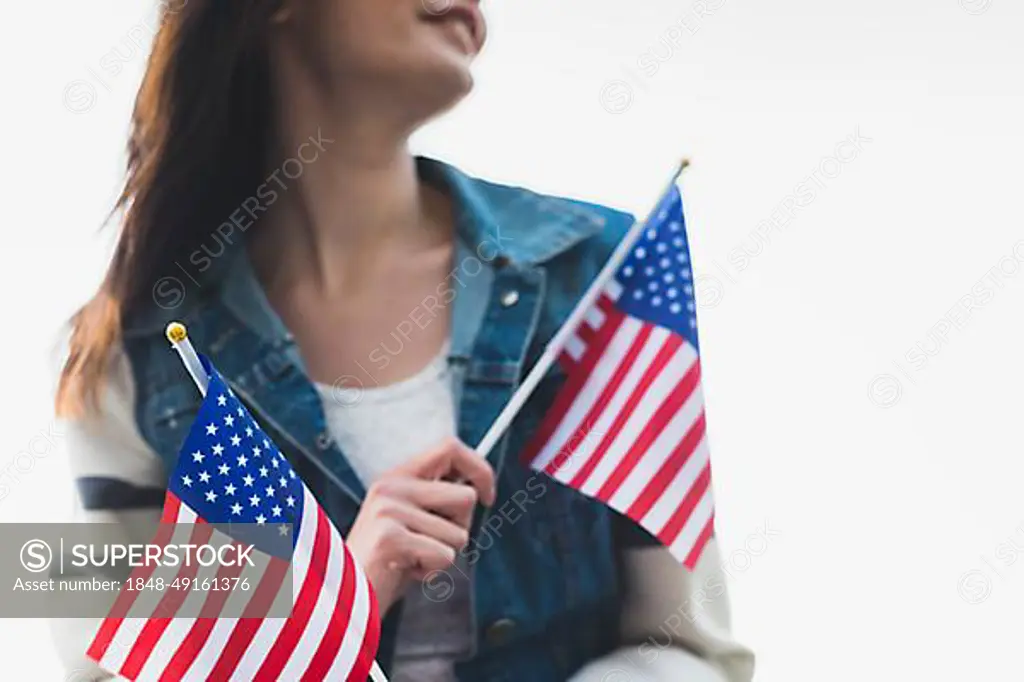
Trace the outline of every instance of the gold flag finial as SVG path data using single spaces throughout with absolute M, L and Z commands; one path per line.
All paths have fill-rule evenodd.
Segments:
M 180 343 L 186 340 L 188 335 L 186 326 L 179 322 L 170 322 L 166 329 L 166 336 L 171 343 Z

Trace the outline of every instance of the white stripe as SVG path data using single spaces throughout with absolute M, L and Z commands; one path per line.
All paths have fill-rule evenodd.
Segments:
M 555 478 L 565 483 L 570 482 L 577 473 L 592 456 L 600 444 L 610 433 L 617 417 L 670 336 L 666 329 L 654 328 L 632 364 L 628 369 L 621 383 L 593 424 L 590 433 L 585 434 L 583 441 L 576 446 L 572 455 L 555 474 Z M 570 409 L 567 419 L 576 424 L 582 422 L 586 415 L 596 401 L 607 383 L 603 380 L 590 397 L 584 404 L 578 398 Z M 605 353 L 601 360 L 617 366 L 625 357 L 625 353 Z
M 686 496 L 710 459 L 710 454 L 706 433 L 695 450 L 667 487 L 664 492 L 641 520 L 641 525 L 653 533 L 658 535 L 679 507 L 680 503 Z
M 330 624 L 342 587 L 346 557 L 340 535 L 331 531 L 329 542 L 329 554 L 327 568 L 319 595 L 311 616 L 278 678 L 285 680 L 298 680 L 307 669 Z
M 679 535 L 670 547 L 670 551 L 680 562 L 684 561 L 693 548 L 703 530 L 711 518 L 714 509 L 711 486 L 709 485 L 700 501 L 694 509 Z
M 136 679 L 136 682 L 146 682 L 158 680 L 177 650 L 185 639 L 196 619 L 192 617 L 172 617 L 171 622 L 161 635 Z M 212 592 L 205 592 L 200 587 L 191 589 L 176 613 L 198 613 L 203 603 L 209 595 L 216 594 Z M 219 566 L 213 565 L 199 568 L 195 577 L 201 587 L 203 579 L 215 580 Z M 169 587 L 166 591 L 171 592 Z
M 293 601 L 297 599 L 311 562 L 311 554 L 316 532 L 319 507 L 309 490 L 303 486 L 303 514 L 300 523 L 299 534 L 292 560 Z M 288 621 L 286 618 L 264 618 L 230 679 L 240 682 L 247 682 L 253 678 Z
M 127 659 L 136 641 L 149 619 L 152 608 L 152 593 L 144 591 L 138 594 L 119 626 L 99 665 L 110 671 L 120 671 Z M 176 524 L 167 544 L 189 544 L 197 515 L 181 501 L 177 517 L 183 525 Z M 152 578 L 160 577 L 162 567 L 157 567 L 151 574 Z M 177 574 L 177 568 L 169 569 L 173 575 Z M 140 604 L 146 604 L 145 608 Z
M 609 503 L 616 509 L 628 508 L 642 492 L 665 463 L 672 453 L 676 449 L 699 418 L 704 408 L 702 391 L 698 383 L 694 391 L 679 410 L 671 417 L 669 422 L 643 455 L 612 497 Z
M 369 625 L 370 610 L 369 585 L 365 576 L 357 563 L 356 568 L 356 575 L 357 579 L 350 623 L 334 662 L 324 678 L 325 680 L 346 679 L 352 668 L 358 655 L 362 649 L 362 644 Z
M 679 378 L 684 375 L 697 360 L 697 354 L 689 344 L 684 343 L 676 351 L 644 393 L 630 416 L 615 436 L 611 445 L 601 458 L 598 464 L 581 488 L 583 493 L 593 497 L 618 467 L 643 430 L 679 383 Z
M 607 317 L 607 316 L 597 305 L 590 307 L 584 317 L 585 323 L 594 330 L 600 329 Z
M 567 354 L 575 361 L 578 362 L 582 357 L 586 350 L 586 345 L 584 341 L 574 334 L 568 340 L 564 349 Z
M 552 435 L 544 445 L 532 464 L 534 468 L 543 469 L 561 450 L 578 429 L 582 420 L 599 396 L 602 387 L 607 384 L 619 363 L 620 364 L 633 341 L 642 328 L 641 322 L 633 318 L 626 318 L 616 331 L 607 349 L 603 352 L 601 360 L 590 374 L 580 392 Z

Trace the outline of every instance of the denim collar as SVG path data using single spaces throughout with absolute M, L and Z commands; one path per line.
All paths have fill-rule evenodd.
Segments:
M 434 159 L 416 157 L 418 172 L 425 181 L 449 193 L 455 206 L 456 227 L 461 255 L 476 254 L 483 260 L 498 267 L 533 267 L 563 253 L 582 240 L 601 231 L 606 223 L 598 211 L 588 210 L 584 204 L 543 196 L 524 189 L 495 184 L 468 175 L 448 164 Z M 244 245 L 240 242 L 224 255 L 217 266 L 221 273 L 213 282 L 219 281 L 214 295 L 244 323 L 260 335 L 272 341 L 291 341 L 292 337 L 277 314 L 272 311 L 249 260 Z M 188 297 L 184 306 L 174 311 L 152 306 L 126 324 L 125 336 L 133 336 L 160 333 L 172 318 L 187 322 L 198 314 L 203 302 L 210 303 L 210 296 L 200 291 L 200 296 Z M 459 355 L 467 343 L 457 332 L 453 340 L 453 355 Z

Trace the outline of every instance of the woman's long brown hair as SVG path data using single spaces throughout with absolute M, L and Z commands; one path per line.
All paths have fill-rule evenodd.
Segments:
M 131 315 L 149 303 L 156 282 L 171 271 L 176 260 L 196 248 L 261 182 L 272 131 L 272 100 L 266 39 L 282 0 L 165 0 L 160 25 L 135 105 L 129 142 L 126 181 L 114 211 L 124 214 L 114 254 L 99 290 L 73 317 L 69 354 L 60 377 L 56 401 L 58 415 L 81 416 L 96 407 L 113 352 Z

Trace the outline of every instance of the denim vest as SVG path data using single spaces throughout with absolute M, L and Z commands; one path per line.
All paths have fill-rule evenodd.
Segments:
M 549 372 L 489 458 L 498 476 L 498 502 L 489 510 L 478 510 L 466 558 L 473 584 L 472 607 L 476 640 L 473 654 L 455 667 L 462 682 L 554 682 L 567 679 L 577 668 L 615 647 L 621 600 L 618 559 L 625 545 L 644 541 L 614 511 L 522 466 L 517 459 L 564 379 L 557 365 Z M 438 291 L 439 305 L 453 305 L 450 360 L 455 380 L 461 440 L 476 446 L 632 222 L 628 215 L 599 206 L 540 195 L 471 178 L 437 161 L 418 160 L 421 178 L 445 189 L 455 202 L 459 243 L 456 266 L 447 284 Z M 125 346 L 136 382 L 136 418 L 141 434 L 171 469 L 200 402 L 199 395 L 162 333 L 169 319 L 183 319 L 198 350 L 208 356 L 282 450 L 343 534 L 351 528 L 366 490 L 328 433 L 320 397 L 305 371 L 295 340 L 269 305 L 240 245 L 221 244 L 220 258 L 199 259 L 217 266 L 185 292 L 184 301 L 172 311 L 154 306 L 125 322 Z M 388 670 L 402 605 L 398 603 L 385 618 L 378 661 Z M 447 587 L 442 573 L 423 584 L 440 599 Z M 386 344 L 394 348 L 401 335 Z

